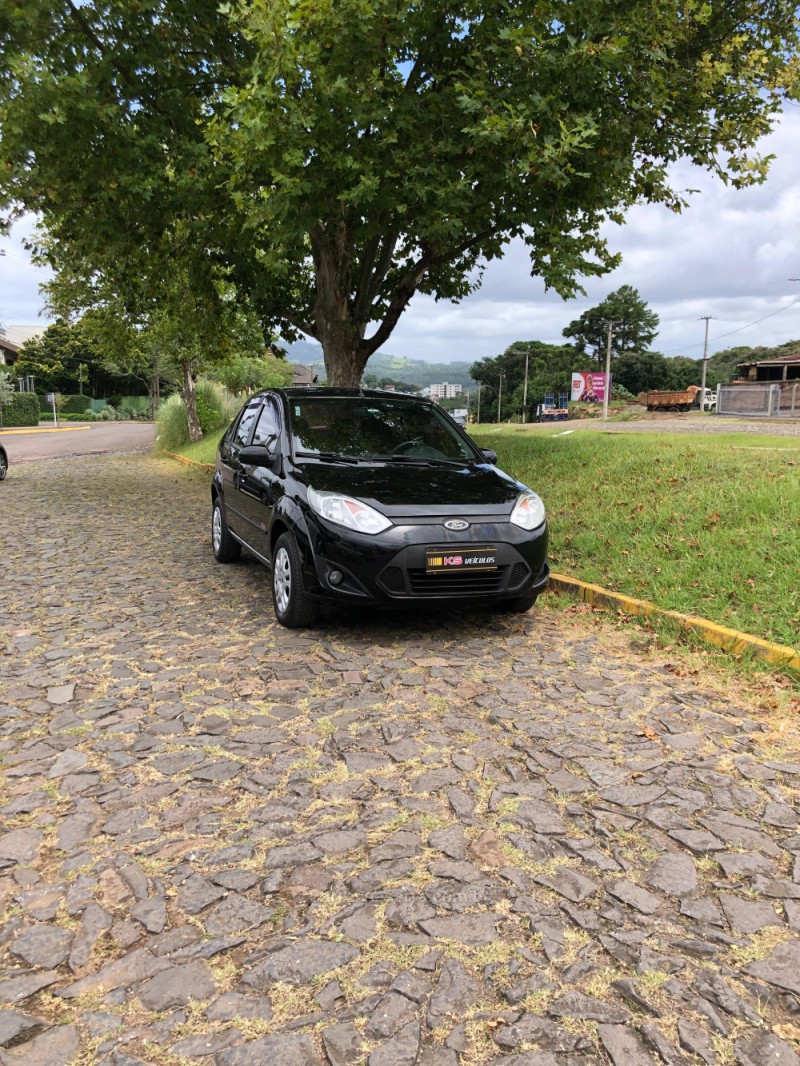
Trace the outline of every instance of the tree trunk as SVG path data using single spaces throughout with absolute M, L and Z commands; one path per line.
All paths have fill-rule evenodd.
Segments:
M 312 248 L 316 278 L 316 296 L 313 311 L 315 334 L 323 348 L 328 386 L 358 387 L 368 358 L 363 343 L 365 325 L 353 320 L 349 299 L 353 256 L 346 222 L 341 218 L 337 224 L 318 224 L 311 233 Z
M 190 441 L 195 442 L 204 437 L 197 412 L 196 389 L 196 382 L 189 360 L 182 360 L 182 380 L 181 395 L 186 408 L 189 430 Z

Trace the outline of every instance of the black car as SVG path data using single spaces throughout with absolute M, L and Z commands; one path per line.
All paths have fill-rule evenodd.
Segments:
M 7 474 L 8 468 L 8 460 L 7 453 L 1 444 L 0 446 L 0 481 L 4 480 Z
M 465 432 L 432 401 L 381 391 L 310 387 L 277 389 L 259 393 L 247 402 L 220 442 L 212 485 L 212 541 L 215 558 L 222 563 L 236 562 L 243 547 L 272 569 L 272 598 L 278 622 L 291 628 L 312 624 L 322 600 L 393 607 L 451 600 L 492 602 L 518 612 L 529 609 L 548 582 L 547 529 L 543 504 L 535 493 L 497 468 L 495 453 L 479 449 Z

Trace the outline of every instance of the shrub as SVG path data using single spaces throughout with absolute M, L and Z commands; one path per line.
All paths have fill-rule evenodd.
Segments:
M 40 410 L 38 398 L 35 393 L 24 393 L 14 392 L 3 406 L 2 411 L 2 423 L 5 428 L 12 427 L 34 426 L 38 425 L 40 418 Z
M 224 387 L 208 379 L 200 379 L 197 384 L 197 405 L 198 417 L 204 435 L 214 431 L 228 424 L 234 416 L 239 406 L 237 402 Z
M 185 406 L 180 396 L 176 393 L 172 395 L 162 402 L 159 408 L 157 416 L 158 431 L 156 440 L 159 448 L 166 451 L 174 451 L 189 442 L 189 429 Z
M 61 396 L 58 407 L 59 415 L 84 414 L 91 409 L 91 397 L 79 394 Z
M 218 384 L 202 378 L 197 384 L 197 407 L 200 424 L 204 435 L 215 431 L 226 425 L 233 419 L 239 408 L 239 403 L 228 391 Z M 189 428 L 184 402 L 178 394 L 174 394 L 161 404 L 157 417 L 158 426 L 157 445 L 160 449 L 167 451 L 175 451 L 189 443 Z
M 106 404 L 96 416 L 96 420 L 110 421 L 117 420 L 118 417 L 116 408 L 110 404 Z

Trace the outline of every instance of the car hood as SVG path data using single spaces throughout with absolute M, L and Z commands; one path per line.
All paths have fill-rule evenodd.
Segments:
M 295 468 L 299 480 L 319 491 L 343 493 L 362 500 L 392 518 L 408 516 L 451 516 L 461 514 L 508 515 L 524 486 L 490 464 L 476 464 L 460 466 L 440 464 L 362 463 L 357 465 L 319 462 L 299 463 Z

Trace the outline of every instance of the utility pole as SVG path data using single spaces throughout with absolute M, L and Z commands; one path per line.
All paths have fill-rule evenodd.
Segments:
M 603 414 L 602 416 L 604 421 L 608 419 L 608 407 L 611 381 L 610 378 L 611 353 L 613 327 L 619 323 L 608 319 L 607 324 L 607 343 L 605 373 L 605 383 L 603 405 Z
M 705 410 L 705 396 L 707 369 L 707 354 L 708 340 L 709 322 L 712 316 L 701 316 L 701 320 L 705 320 L 705 331 L 701 379 L 700 410 L 703 414 Z
M 477 409 L 476 424 L 480 424 L 480 412 L 481 394 L 481 390 L 482 386 L 479 382 L 478 387 Z
M 501 372 L 499 376 L 498 403 L 497 422 L 500 423 L 501 419 L 501 410 L 502 388 L 504 374 Z
M 525 361 L 525 370 L 524 381 L 523 400 L 522 421 L 524 424 L 527 420 L 527 398 L 528 382 L 529 360 L 529 353 L 526 352 Z

